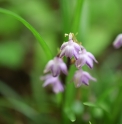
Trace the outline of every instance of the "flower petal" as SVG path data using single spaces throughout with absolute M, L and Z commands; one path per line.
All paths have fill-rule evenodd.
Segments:
M 65 54 L 65 50 L 66 52 L 65 48 L 66 49 L 65 47 L 61 52 L 59 57 L 62 58 Z
M 65 63 L 61 63 L 60 65 L 60 69 L 63 73 L 67 75 L 68 71 L 67 73 L 67 67 Z
M 93 67 L 93 60 L 91 58 L 87 57 L 86 58 L 86 63 L 89 67 L 90 68 L 92 69 Z
M 59 81 L 53 84 L 53 90 L 56 94 L 57 93 L 64 91 L 63 85 L 62 85 L 60 81 Z
M 99 62 L 95 59 L 95 58 L 93 54 L 89 52 L 87 52 L 88 57 L 89 57 L 97 63 Z
M 73 54 L 76 60 L 78 59 L 78 54 L 74 49 Z
M 44 74 L 45 73 L 49 72 L 51 67 L 53 66 L 54 62 L 53 60 L 50 60 L 47 64 L 44 70 Z
M 57 77 L 60 73 L 60 67 L 59 69 L 57 65 L 56 65 L 52 67 L 51 70 L 53 77 Z
M 72 58 L 73 54 L 73 50 L 72 46 L 67 46 L 66 49 L 65 55 L 70 58 Z
M 86 62 L 86 60 L 84 54 L 79 54 L 79 56 L 75 63 L 75 64 L 78 69 L 83 66 Z
M 79 52 L 81 50 L 80 45 L 74 42 L 74 44 L 73 44 L 76 51 Z
M 113 46 L 118 49 L 119 48 L 122 46 L 122 34 L 119 34 L 116 38 L 114 42 L 113 41 Z
M 55 83 L 56 80 L 58 80 L 54 77 L 55 78 L 49 78 L 46 80 L 45 81 L 43 85 L 43 87 L 47 86 L 47 85 Z
M 92 77 L 89 73 L 84 71 L 85 78 L 86 76 L 89 80 L 96 81 L 96 78 Z
M 62 50 L 63 49 L 67 46 L 68 42 L 64 42 L 61 47 L 60 49 Z

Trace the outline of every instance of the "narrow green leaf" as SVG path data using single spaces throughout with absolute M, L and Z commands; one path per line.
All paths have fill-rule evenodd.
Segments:
M 58 105 L 60 105 L 62 101 L 62 93 L 58 93 L 57 95 L 56 93 L 56 101 Z
M 73 122 L 76 120 L 75 114 L 72 112 L 71 108 L 68 107 L 67 106 L 64 110 L 65 113 L 69 119 Z
M 47 45 L 43 39 L 40 35 L 35 29 L 36 28 L 34 28 L 25 20 L 21 17 L 15 13 L 5 9 L 1 8 L 0 9 L 0 13 L 6 14 L 12 16 L 18 20 L 26 26 L 33 34 L 39 42 L 40 43 L 42 48 L 44 51 L 46 55 L 46 58 L 47 56 L 49 60 L 50 59 L 52 58 L 52 53 Z
M 39 114 L 31 107 L 24 102 L 22 102 L 22 101 L 11 98 L 7 98 L 8 100 L 12 105 L 11 107 L 20 112 L 24 115 L 33 120 L 35 119 L 33 118 Z
M 70 28 L 69 30 L 70 23 L 69 12 L 70 14 L 69 9 L 70 11 L 70 5 L 68 0 L 60 0 L 61 10 L 62 17 L 63 21 L 62 19 L 63 23 L 63 33 L 69 33 L 69 32 Z
M 71 30 L 72 32 L 77 33 L 79 31 L 79 27 L 81 19 L 81 16 L 83 4 L 84 0 L 77 0 L 77 1 L 74 14 L 72 27 Z
M 89 124 L 93 124 L 90 122 L 89 120 Z
M 34 120 L 34 117 L 38 115 L 38 114 L 34 109 L 24 102 L 20 96 L 13 90 L 8 86 L 5 84 L 1 82 L 0 83 L 0 93 L 2 93 L 5 98 L 9 101 L 9 104 L 5 104 L 5 108 L 6 107 L 12 108 L 20 112 L 24 115 L 31 119 L 32 120 Z
M 0 94 L 1 92 L 3 96 L 4 95 L 6 97 L 10 97 L 19 99 L 20 97 L 15 91 L 4 83 L 0 81 Z
M 71 106 L 73 101 L 74 101 L 75 97 L 76 89 L 74 85 L 73 78 L 76 68 L 74 65 L 70 67 L 68 75 L 66 79 L 66 84 L 65 97 L 64 105 L 65 107 L 70 106 Z
M 69 119 L 73 122 L 77 119 L 76 118 L 74 114 L 75 113 L 70 113 L 69 115 Z
M 81 42 L 82 40 L 82 44 L 85 40 L 89 30 L 90 23 L 89 20 L 90 22 L 89 17 L 89 12 L 90 14 L 89 9 L 89 0 L 85 0 L 82 7 L 82 12 L 80 18 L 81 18 L 80 21 L 79 28 L 80 26 L 78 33 L 81 35 L 78 35 L 78 40 L 79 38 Z
M 84 102 L 83 104 L 90 107 L 98 107 L 98 105 L 94 103 L 88 102 Z
M 107 98 L 114 90 L 115 92 L 116 87 L 112 87 L 104 91 L 101 95 L 100 97 L 99 95 L 98 101 L 99 103 L 105 100 L 105 98 Z
M 110 111 L 107 105 L 103 103 L 97 103 L 99 102 L 95 103 L 89 102 L 84 102 L 83 104 L 90 107 L 93 107 L 101 109 L 109 113 Z

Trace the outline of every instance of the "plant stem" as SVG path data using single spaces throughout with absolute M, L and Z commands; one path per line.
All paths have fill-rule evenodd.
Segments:
M 79 31 L 80 20 L 81 18 L 81 13 L 84 0 L 77 0 L 76 6 L 74 14 L 73 21 L 71 29 L 71 31 L 75 33 Z

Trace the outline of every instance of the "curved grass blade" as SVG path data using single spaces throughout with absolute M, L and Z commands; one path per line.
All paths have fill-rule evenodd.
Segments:
M 82 103 L 86 106 L 99 108 L 103 109 L 104 111 L 110 113 L 110 111 L 107 105 L 106 107 L 106 104 L 102 103 L 97 103 L 87 102 Z
M 7 107 L 12 108 L 20 112 L 27 117 L 33 120 L 34 120 L 34 117 L 38 115 L 38 112 L 30 106 L 23 101 L 23 100 L 14 90 L 4 83 L 0 81 L 0 92 L 5 98 L 6 99 L 7 99 L 9 103 L 10 103 L 12 104 L 8 104 L 5 100 L 5 103 L 3 100 L 4 104 L 4 107 Z
M 93 124 L 90 122 L 89 120 L 89 124 Z
M 21 99 L 20 95 L 19 95 L 11 88 L 7 85 L 1 81 L 0 82 L 0 92 L 3 96 L 8 97 L 14 98 L 17 99 Z
M 17 100 L 13 98 L 7 98 L 9 97 L 5 98 L 11 103 L 11 108 L 15 108 L 14 109 L 20 112 L 27 117 L 33 120 L 34 120 L 34 116 L 35 118 L 38 114 L 38 112 L 30 106 L 24 102 L 19 100 Z
M 30 104 L 26 103 L 21 96 L 20 96 L 10 87 L 4 83 L 0 81 L 0 93 L 5 97 L 1 98 L 0 99 L 0 108 L 2 108 L 2 107 L 6 109 L 7 110 L 8 108 L 13 109 L 19 112 L 29 119 L 29 121 L 30 121 L 35 124 L 41 124 L 39 123 L 48 124 L 52 124 L 52 123 L 48 121 L 46 117 L 44 116 L 43 115 L 42 111 L 38 111 L 35 107 L 30 106 Z M 4 114 L 3 112 L 2 114 Z M 12 116 L 12 113 L 11 114 Z
M 69 109 L 68 107 L 64 109 L 64 111 L 66 115 L 70 120 L 72 122 L 74 122 L 76 119 L 75 115 L 72 111 L 70 107 Z
M 98 107 L 98 105 L 94 103 L 88 102 L 84 102 L 83 104 L 90 107 Z
M 15 13 L 5 9 L 1 8 L 0 9 L 0 13 L 2 13 L 12 16 L 18 20 L 22 23 L 29 29 L 39 42 L 41 45 L 41 46 L 45 53 L 47 58 L 50 59 L 52 58 L 52 53 L 51 55 L 52 52 L 51 51 L 45 42 L 40 35 L 35 29 L 36 28 L 34 28 L 25 20 L 21 17 Z

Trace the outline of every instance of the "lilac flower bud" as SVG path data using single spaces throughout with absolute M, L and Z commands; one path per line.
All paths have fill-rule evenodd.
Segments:
M 50 71 L 51 71 L 52 75 L 55 77 L 59 75 L 61 70 L 64 74 L 68 75 L 67 74 L 67 66 L 66 65 L 61 58 L 57 57 L 56 57 L 52 60 L 50 60 L 46 66 L 45 71 L 44 69 L 44 73 L 46 73 Z
M 72 58 L 74 56 L 77 61 L 78 57 L 78 54 L 81 48 L 80 47 L 77 43 L 73 42 L 72 37 L 73 39 L 73 35 L 71 32 L 69 35 L 69 41 L 62 44 L 61 48 L 59 49 L 61 50 L 60 57 L 66 56 L 67 57 Z
M 94 56 L 94 55 L 89 52 L 86 51 L 84 47 L 80 52 L 79 50 L 79 55 L 77 60 L 76 60 L 75 64 L 78 69 L 84 65 L 86 64 L 89 66 L 87 67 L 93 68 L 93 62 L 94 60 L 97 64 L 98 63 Z
M 58 77 L 54 77 L 50 74 L 49 74 L 45 76 L 40 77 L 42 78 L 40 79 L 44 81 L 43 87 L 47 86 L 47 85 L 51 84 L 54 92 L 57 93 L 64 91 L 64 88 Z
M 119 48 L 122 46 L 122 34 L 119 34 L 116 38 L 114 42 L 113 41 L 113 46 L 118 49 Z
M 82 84 L 89 85 L 89 80 L 97 81 L 96 80 L 96 79 L 92 77 L 89 73 L 84 71 L 81 69 L 80 69 L 77 71 L 76 72 L 74 76 L 74 80 L 76 87 L 78 87 L 82 85 Z

